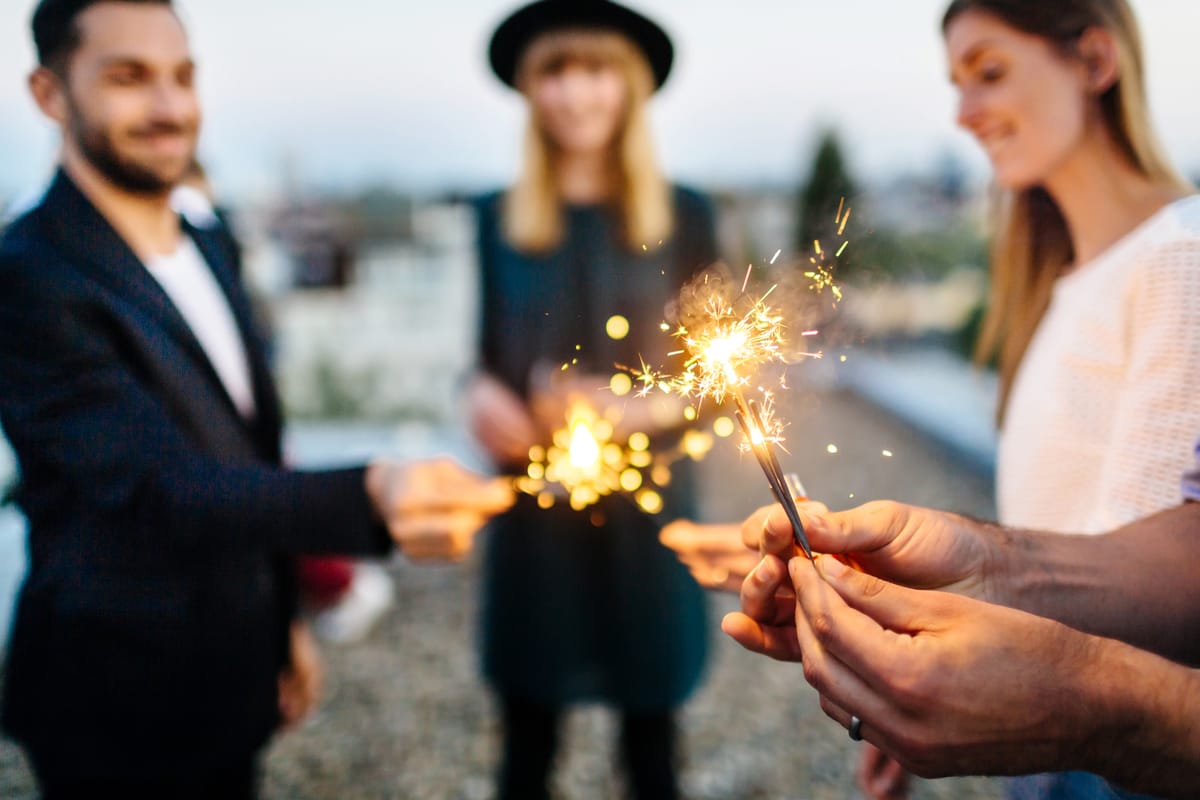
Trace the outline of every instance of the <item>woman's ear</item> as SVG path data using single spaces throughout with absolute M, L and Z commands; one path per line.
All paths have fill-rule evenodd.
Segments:
M 1115 84 L 1119 77 L 1118 48 L 1115 38 L 1108 30 L 1098 27 L 1087 28 L 1080 38 L 1078 46 L 1079 55 L 1087 71 L 1087 87 L 1096 94 L 1103 94 Z

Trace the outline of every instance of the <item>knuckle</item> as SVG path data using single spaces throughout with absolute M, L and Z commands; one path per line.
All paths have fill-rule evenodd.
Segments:
M 888 683 L 896 702 L 903 708 L 924 708 L 937 692 L 937 687 L 926 672 L 915 668 L 907 662 L 899 662 L 892 665 L 892 676 Z
M 821 698 L 822 708 L 828 702 L 824 694 L 824 675 L 817 663 L 817 659 L 809 657 L 802 660 L 802 672 L 806 682 L 821 694 Z
M 864 573 L 859 573 L 861 576 L 861 584 L 860 589 L 862 594 L 867 598 L 875 598 L 884 592 L 887 588 L 887 584 L 878 578 Z
M 836 626 L 832 617 L 827 611 L 818 611 L 809 616 L 809 625 L 817 641 L 823 645 L 829 644 L 834 638 L 836 630 Z
M 862 507 L 862 511 L 869 516 L 876 518 L 888 519 L 894 517 L 899 510 L 900 504 L 894 501 L 888 500 L 876 500 L 868 503 Z

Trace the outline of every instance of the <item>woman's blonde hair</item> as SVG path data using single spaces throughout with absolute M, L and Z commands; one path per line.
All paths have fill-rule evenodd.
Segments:
M 625 244 L 632 249 L 638 245 L 662 241 L 670 236 L 674 223 L 670 188 L 658 165 L 648 122 L 647 103 L 655 88 L 651 67 L 642 52 L 626 37 L 618 33 L 587 29 L 554 31 L 541 35 L 529 45 L 518 67 L 516 85 L 528 98 L 536 76 L 555 71 L 570 60 L 615 65 L 625 79 L 627 97 L 625 114 L 615 140 L 611 160 L 611 181 L 616 190 L 615 207 L 619 210 Z M 530 103 L 531 113 L 525 140 L 522 168 L 515 183 L 503 199 L 503 227 L 506 239 L 516 248 L 528 252 L 547 252 L 561 243 L 564 233 L 564 206 L 553 171 L 554 147 Z
M 998 356 L 1001 386 L 998 419 L 1002 421 L 1016 372 L 1048 306 L 1055 281 L 1075 258 L 1070 232 L 1059 207 L 1045 189 L 1037 186 L 1019 190 L 996 190 L 993 211 L 993 236 L 990 298 L 975 356 L 982 362 Z M 1137 22 L 1126 0 L 985 0 L 953 0 L 943 18 L 943 32 L 963 12 L 974 10 L 990 13 L 1014 29 L 1045 39 L 1067 57 L 1079 57 L 1078 41 L 1088 29 L 1102 28 L 1114 38 L 1117 51 L 1117 79 L 1099 98 L 1102 121 L 1120 152 L 1132 167 L 1152 181 L 1168 183 L 1190 191 L 1190 185 L 1172 168 L 1151 126 L 1144 80 L 1144 60 Z

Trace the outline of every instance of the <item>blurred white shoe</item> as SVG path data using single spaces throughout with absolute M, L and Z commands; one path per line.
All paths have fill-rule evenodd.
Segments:
M 327 643 L 346 644 L 361 641 L 369 634 L 381 617 L 393 605 L 394 591 L 391 577 L 379 564 L 355 562 L 352 581 L 345 594 L 337 604 L 314 615 L 312 622 L 313 629 L 318 638 Z

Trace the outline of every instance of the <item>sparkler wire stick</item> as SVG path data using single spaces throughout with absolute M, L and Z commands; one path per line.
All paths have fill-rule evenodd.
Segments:
M 783 508 L 793 530 L 794 541 L 804 552 L 811 562 L 815 562 L 794 498 L 788 488 L 786 480 L 773 449 L 760 432 L 763 431 L 761 418 L 753 404 L 747 404 L 740 394 L 735 395 L 738 407 L 735 415 L 768 481 L 770 487 L 777 501 Z

